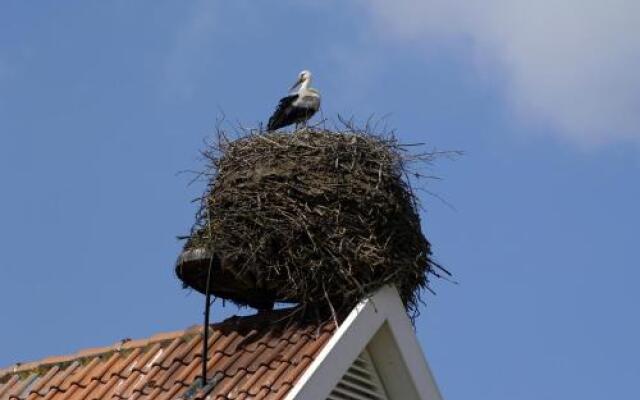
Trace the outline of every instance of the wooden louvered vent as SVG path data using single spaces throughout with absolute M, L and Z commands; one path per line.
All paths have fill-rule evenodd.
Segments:
M 330 394 L 327 400 L 390 400 L 386 394 L 380 378 L 377 373 L 371 358 L 366 348 L 349 368 L 343 377 Z

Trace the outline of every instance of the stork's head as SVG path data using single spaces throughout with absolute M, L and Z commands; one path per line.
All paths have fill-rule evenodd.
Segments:
M 311 81 L 312 76 L 311 72 L 307 70 L 304 70 L 299 73 L 297 81 L 294 84 L 291 88 L 292 91 L 294 89 L 305 82 L 308 85 Z
M 299 73 L 299 80 L 302 81 L 310 81 L 312 77 L 312 75 L 310 71 L 308 70 L 304 70 Z

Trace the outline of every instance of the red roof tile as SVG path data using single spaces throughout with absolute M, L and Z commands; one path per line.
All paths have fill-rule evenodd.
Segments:
M 319 325 L 315 321 L 285 320 L 288 310 L 277 310 L 246 317 L 233 317 L 211 327 L 209 338 L 208 380 L 206 388 L 199 387 L 201 368 L 202 328 L 196 327 L 181 331 L 157 335 L 145 340 L 124 340 L 109 347 L 88 349 L 70 356 L 53 357 L 0 370 L 0 400 L 75 400 L 130 399 L 134 400 L 157 399 L 200 399 L 206 397 L 212 399 L 282 399 L 295 383 L 336 329 L 333 321 Z

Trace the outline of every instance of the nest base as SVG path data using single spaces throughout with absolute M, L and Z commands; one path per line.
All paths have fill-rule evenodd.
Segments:
M 178 278 L 182 281 L 183 285 L 205 295 L 208 270 L 211 266 L 210 287 L 211 294 L 219 298 L 231 301 L 239 305 L 247 305 L 257 309 L 271 309 L 276 301 L 281 302 L 293 302 L 286 299 L 277 299 L 276 293 L 270 290 L 251 287 L 242 283 L 234 274 L 222 268 L 222 264 L 217 257 L 212 261 L 211 252 L 201 248 L 190 248 L 183 251 L 176 262 L 175 271 Z

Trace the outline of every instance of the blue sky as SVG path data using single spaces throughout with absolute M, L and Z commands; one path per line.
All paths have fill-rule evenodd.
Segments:
M 0 243 L 2 252 L 0 288 L 0 366 L 107 344 L 125 337 L 145 337 L 160 331 L 181 329 L 201 321 L 202 296 L 181 290 L 172 268 L 181 245 L 174 237 L 188 232 L 195 208 L 190 202 L 202 189 L 177 172 L 202 166 L 198 153 L 223 109 L 228 119 L 251 127 L 266 119 L 300 69 L 310 68 L 323 95 L 324 115 L 386 115 L 402 140 L 427 142 L 435 148 L 465 150 L 465 156 L 456 161 L 441 160 L 432 171 L 444 179 L 427 186 L 455 207 L 423 195 L 423 229 L 432 242 L 437 259 L 455 273 L 459 286 L 435 281 L 436 296 L 429 297 L 415 328 L 446 399 L 637 398 L 640 375 L 639 257 L 637 249 L 640 195 L 640 78 L 639 5 L 625 1 L 511 2 L 408 1 L 298 2 L 43 1 L 39 3 L 7 0 L 0 5 Z M 238 312 L 229 307 L 214 309 L 214 320 Z

